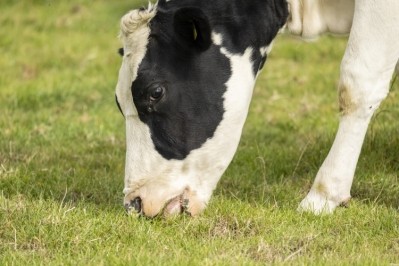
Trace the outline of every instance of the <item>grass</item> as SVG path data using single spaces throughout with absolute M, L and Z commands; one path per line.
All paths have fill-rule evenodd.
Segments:
M 300 214 L 295 211 L 297 204 L 305 195 L 332 142 L 338 121 L 336 92 L 339 65 L 347 40 L 322 37 L 317 43 L 306 43 L 283 36 L 279 38 L 255 89 L 250 112 L 239 149 L 233 162 L 221 180 L 205 213 L 199 218 L 180 217 L 169 220 L 147 220 L 126 216 L 122 207 L 122 193 L 125 143 L 124 122 L 114 103 L 114 92 L 120 60 L 116 52 L 120 45 L 117 38 L 119 18 L 135 4 L 130 1 L 23 1 L 2 0 L 0 11 L 0 265 L 141 265 L 154 264 L 177 265 L 258 265 L 271 264 L 386 265 L 399 263 L 399 191 L 398 122 L 399 108 L 397 101 L 399 82 L 393 84 L 391 92 L 371 123 L 360 160 L 352 192 L 354 197 L 349 208 L 337 210 L 334 215 L 317 217 L 309 214 Z

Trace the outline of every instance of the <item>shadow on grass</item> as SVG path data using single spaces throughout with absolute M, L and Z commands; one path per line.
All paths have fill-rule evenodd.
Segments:
M 105 209 L 122 208 L 122 201 L 124 149 L 123 143 L 110 140 L 93 139 L 88 141 L 78 137 L 74 140 L 70 139 L 70 144 L 64 140 L 56 149 L 54 144 L 32 146 L 24 150 L 15 148 L 12 155 L 0 153 L 0 162 L 3 167 L 0 180 L 0 188 L 5 197 L 12 197 L 20 194 L 29 199 L 50 199 L 69 203 L 88 202 Z M 81 145 L 75 146 L 78 141 Z
M 87 202 L 95 204 L 102 209 L 116 208 L 122 210 L 124 164 L 125 148 L 122 133 L 115 137 L 107 137 L 104 134 L 96 136 L 95 123 L 86 125 L 76 123 L 69 125 L 73 117 L 67 116 L 64 122 L 57 122 L 58 129 L 52 129 L 32 121 L 30 125 L 18 126 L 12 134 L 22 135 L 9 143 L 0 142 L 0 189 L 6 197 L 22 194 L 28 198 L 45 198 L 74 203 Z M 298 133 L 298 129 L 286 122 L 282 121 L 268 127 L 250 128 L 246 130 L 234 160 L 219 183 L 216 194 L 232 199 L 262 205 L 277 205 L 295 208 L 310 188 L 318 169 L 328 152 L 334 138 L 333 132 L 321 133 L 311 131 Z M 359 162 L 352 190 L 352 196 L 363 201 L 397 208 L 399 191 L 398 181 L 399 159 L 397 152 L 399 146 L 398 131 L 392 125 L 373 122 L 368 133 Z M 47 130 L 55 134 L 52 138 L 45 137 Z M 114 132 L 121 123 L 113 125 L 110 131 Z
M 0 186 L 4 196 L 9 197 L 21 194 L 28 198 L 35 199 L 41 198 L 74 203 L 83 202 L 93 203 L 101 209 L 122 209 L 122 199 L 124 156 L 124 141 L 86 136 L 78 130 L 61 141 L 37 142 L 27 147 L 22 143 L 16 144 L 11 153 L 0 153 L 0 163 L 2 167 Z M 285 126 L 277 125 L 282 131 L 273 131 L 266 128 L 246 132 L 234 160 L 219 183 L 216 194 L 228 198 L 258 205 L 277 205 L 295 209 L 301 199 L 305 196 L 311 185 L 319 167 L 327 154 L 333 139 L 333 135 L 327 136 L 316 135 L 304 145 L 306 140 L 297 143 L 298 134 L 293 131 L 289 134 L 279 135 L 286 130 Z M 366 139 L 352 190 L 352 196 L 362 201 L 398 208 L 399 188 L 398 183 L 399 161 L 397 154 L 399 143 L 397 131 L 388 127 L 384 129 L 371 129 Z
M 270 135 L 266 130 L 262 130 L 249 132 L 244 138 L 235 158 L 218 186 L 216 193 L 226 197 L 261 205 L 275 205 L 286 206 L 290 208 L 296 208 L 298 204 L 306 194 L 310 188 L 317 172 L 327 154 L 335 136 L 316 136 L 306 144 L 294 146 L 292 140 L 297 134 L 291 130 L 291 136 L 286 133 L 286 145 L 282 142 L 277 144 L 281 148 L 275 147 L 276 143 L 271 143 L 270 139 L 281 139 L 281 136 Z M 396 153 L 399 147 L 398 131 L 389 127 L 384 129 L 372 129 L 368 132 L 358 164 L 351 192 L 352 197 L 370 204 L 377 204 L 398 209 L 399 203 L 398 197 L 399 193 L 399 158 Z

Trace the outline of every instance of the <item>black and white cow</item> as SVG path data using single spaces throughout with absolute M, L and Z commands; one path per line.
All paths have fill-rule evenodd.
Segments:
M 232 159 L 237 148 L 248 110 L 256 77 L 264 64 L 276 35 L 286 24 L 292 33 L 306 37 L 314 37 L 324 32 L 343 33 L 350 31 L 354 8 L 353 28 L 343 63 L 339 89 L 342 117 L 336 140 L 326 160 L 318 173 L 314 186 L 299 207 L 317 213 L 324 211 L 330 212 L 342 202 L 348 200 L 355 168 L 369 120 L 381 101 L 387 95 L 389 82 L 399 54 L 399 49 L 391 43 L 399 44 L 399 2 L 395 0 L 378 1 L 357 0 L 355 6 L 352 0 L 225 0 L 160 0 L 155 4 L 142 9 L 131 11 L 121 19 L 121 32 L 123 60 L 116 90 L 117 103 L 126 121 L 127 148 L 125 174 L 124 203 L 127 209 L 151 217 L 162 214 L 166 216 L 184 212 L 195 216 L 205 208 L 220 178 Z

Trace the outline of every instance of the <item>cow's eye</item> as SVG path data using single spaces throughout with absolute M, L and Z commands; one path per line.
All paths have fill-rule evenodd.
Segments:
M 155 86 L 157 87 L 152 88 L 150 92 L 150 99 L 153 101 L 157 101 L 163 96 L 165 91 L 164 87 L 160 86 Z

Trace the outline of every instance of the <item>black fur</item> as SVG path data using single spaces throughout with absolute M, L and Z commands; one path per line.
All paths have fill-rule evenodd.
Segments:
M 120 105 L 116 94 L 115 96 L 115 100 L 118 108 L 122 115 L 124 116 L 123 112 Z
M 164 158 L 182 160 L 193 150 L 201 147 L 206 141 L 213 136 L 224 115 L 223 96 L 226 90 L 226 83 L 231 75 L 231 68 L 229 60 L 220 52 L 220 48 L 213 44 L 211 40 L 211 32 L 222 33 L 224 47 L 231 53 L 242 54 L 249 47 L 253 48 L 253 67 L 254 75 L 262 68 L 266 58 L 260 54 L 260 48 L 269 45 L 287 18 L 288 12 L 286 0 L 214 0 L 210 1 L 186 0 L 174 0 L 169 2 L 159 1 L 158 10 L 150 25 L 151 32 L 146 54 L 140 65 L 137 78 L 132 85 L 133 100 L 141 120 L 149 126 L 152 139 L 157 150 Z M 162 87 L 164 91 L 163 95 L 154 102 L 151 96 L 151 91 L 158 87 Z
M 124 56 L 124 48 L 119 48 L 118 50 L 118 54 L 121 56 Z

